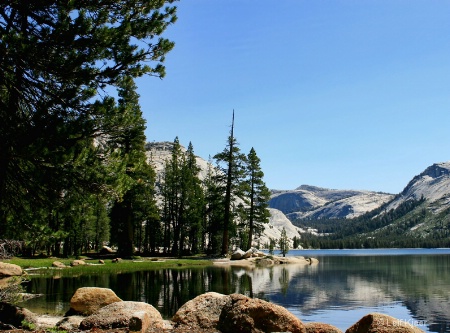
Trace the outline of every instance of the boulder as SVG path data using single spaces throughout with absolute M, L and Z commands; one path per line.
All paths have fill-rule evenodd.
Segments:
M 100 309 L 93 314 L 85 318 L 80 324 L 79 328 L 82 330 L 89 330 L 93 328 L 102 329 L 108 329 L 123 328 L 135 331 L 145 332 L 150 327 L 153 329 L 164 329 L 164 322 L 160 313 L 152 305 L 142 302 L 123 301 L 110 304 Z
M 70 264 L 70 266 L 73 266 L 86 265 L 85 261 L 83 260 L 73 260 Z
M 104 260 L 99 260 L 98 263 L 103 265 L 104 264 L 105 264 Z
M 75 313 L 87 315 L 93 314 L 94 312 L 103 307 L 113 303 L 122 301 L 112 290 L 108 288 L 88 287 L 83 287 L 76 290 L 70 301 L 70 308 L 69 312 L 72 314 Z
M 242 259 L 244 259 L 251 258 L 253 256 L 253 252 L 254 253 L 252 248 L 250 248 L 250 249 L 246 251 L 242 257 Z
M 59 328 L 60 330 L 71 331 L 77 331 L 81 322 L 85 317 L 81 316 L 68 316 L 70 317 L 65 317 L 59 321 L 57 322 L 55 326 Z
M 104 255 L 109 254 L 115 253 L 114 252 L 111 248 L 107 246 L 103 246 L 101 250 L 100 249 L 99 253 Z
M 209 292 L 198 296 L 184 304 L 176 313 L 173 317 L 172 320 L 177 326 L 186 325 L 196 330 L 205 329 L 215 329 L 219 321 L 219 318 L 223 308 L 231 299 L 229 296 L 214 292 Z
M 424 331 L 403 320 L 397 319 L 393 317 L 383 314 L 377 313 L 370 313 L 362 318 L 352 326 L 346 330 L 346 333 L 374 333 L 378 332 L 389 333 L 423 333 Z
M 21 267 L 17 265 L 8 263 L 0 262 L 0 276 L 19 276 L 23 274 L 23 271 Z
M 6 303 L 0 302 L 0 322 L 6 324 L 15 326 L 16 328 L 22 326 L 22 322 L 26 322 L 32 324 L 36 324 L 36 315 L 27 309 L 25 308 L 19 307 Z
M 130 319 L 128 326 L 129 330 L 135 332 L 146 332 L 152 323 L 150 316 L 147 311 L 138 311 L 133 313 L 132 317 Z M 164 321 L 163 321 L 162 324 L 164 328 Z
M 119 263 L 123 260 L 120 258 L 114 258 L 114 260 L 113 258 L 111 262 L 114 263 Z
M 52 267 L 59 268 L 66 268 L 67 266 L 63 263 L 59 261 L 55 261 L 52 263 Z
M 306 333 L 343 333 L 340 329 L 332 325 L 323 323 L 315 322 L 308 322 L 310 323 L 305 323 Z
M 240 249 L 237 249 L 231 256 L 230 260 L 238 260 L 242 259 L 243 255 L 244 257 L 245 252 Z
M 258 299 L 253 299 L 243 295 L 237 294 L 230 295 L 231 301 L 224 306 L 219 319 L 218 329 L 223 333 L 253 333 L 276 332 L 306 333 L 305 325 L 300 320 L 287 310 L 280 306 Z

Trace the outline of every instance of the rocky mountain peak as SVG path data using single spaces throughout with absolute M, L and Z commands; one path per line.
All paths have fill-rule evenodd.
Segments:
M 442 204 L 437 211 L 450 207 L 450 203 L 448 199 L 450 195 L 450 162 L 444 162 L 440 163 L 436 163 L 428 167 L 421 173 L 413 178 L 399 195 L 388 205 L 387 210 L 394 209 L 404 202 L 410 200 L 420 200 L 422 197 L 431 203 L 441 200 Z

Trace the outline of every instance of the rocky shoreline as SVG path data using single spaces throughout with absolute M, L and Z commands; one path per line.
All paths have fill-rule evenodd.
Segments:
M 151 305 L 143 302 L 121 301 L 112 290 L 105 288 L 85 287 L 77 290 L 70 301 L 71 307 L 65 316 L 36 315 L 27 309 L 4 303 L 0 303 L 0 329 L 10 332 L 49 332 L 47 330 L 73 332 L 130 332 L 153 333 L 264 333 L 268 332 L 313 333 L 344 333 L 338 328 L 328 323 L 304 323 L 286 309 L 278 305 L 256 298 L 251 298 L 241 294 L 235 294 L 225 295 L 213 292 L 209 292 L 198 296 L 184 304 L 170 320 L 164 320 L 158 310 Z M 419 328 L 387 315 L 376 313 L 370 313 L 356 321 L 345 333 L 424 333 Z
M 151 305 L 143 302 L 122 301 L 110 288 L 84 287 L 78 289 L 71 298 L 69 311 L 63 316 L 38 315 L 25 308 L 5 303 L 0 303 L 0 329 L 11 333 L 60 331 L 73 332 L 130 332 L 153 333 L 260 333 L 272 332 L 309 333 L 343 333 L 339 328 L 327 323 L 305 323 L 281 306 L 256 298 L 251 298 L 241 294 L 233 294 L 227 295 L 211 292 L 200 295 L 182 305 L 170 320 L 164 320 L 158 310 Z M 398 319 L 380 313 L 371 313 L 359 319 L 355 318 L 355 324 L 346 329 L 345 333 L 424 333 L 418 328 Z M 310 265 L 319 263 L 315 258 L 262 256 L 256 252 L 233 260 L 227 259 L 214 260 L 214 265 L 266 266 L 284 264 L 297 264 Z M 3 269 L 17 268 L 3 265 Z

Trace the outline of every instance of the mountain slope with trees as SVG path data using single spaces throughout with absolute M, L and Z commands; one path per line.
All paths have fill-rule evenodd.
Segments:
M 234 213 L 231 242 L 232 246 L 246 249 L 251 246 L 258 247 L 267 247 L 271 240 L 278 240 L 281 236 L 281 230 L 285 228 L 292 247 L 294 238 L 300 238 L 300 229 L 293 226 L 284 214 L 280 211 L 268 208 L 268 201 L 270 193 L 263 180 L 263 173 L 259 165 L 259 160 L 253 147 L 247 156 L 241 155 L 247 162 L 242 165 L 247 165 L 244 180 L 240 185 L 241 192 L 237 192 L 240 196 L 234 196 Z M 208 252 L 215 253 L 220 252 L 222 243 L 221 232 L 223 215 L 224 177 L 224 170 L 217 167 L 212 158 L 209 162 L 195 155 L 196 163 L 198 167 L 198 177 L 204 189 L 203 199 L 206 211 L 202 228 L 205 232 L 200 236 Z M 164 186 L 165 162 L 171 159 L 173 149 L 178 146 L 182 156 L 189 150 L 180 145 L 178 140 L 174 142 L 155 142 L 146 144 L 148 162 L 156 171 L 156 193 Z M 157 197 L 159 206 L 163 207 L 163 200 L 159 192 Z M 253 223 L 253 233 L 250 237 L 250 223 Z M 251 208 L 253 204 L 253 222 Z
M 401 193 L 391 200 L 378 208 L 356 218 L 350 219 L 337 219 L 297 220 L 293 223 L 300 227 L 314 228 L 323 235 L 321 237 L 305 234 L 303 238 L 306 246 L 325 248 L 397 247 L 450 247 L 450 162 L 434 164 L 412 179 Z

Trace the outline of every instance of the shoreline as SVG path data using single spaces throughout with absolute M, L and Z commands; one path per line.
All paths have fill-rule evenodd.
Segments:
M 215 266 L 232 266 L 255 267 L 265 267 L 277 265 L 290 264 L 300 264 L 305 265 L 318 264 L 319 260 L 315 258 L 306 258 L 302 256 L 290 256 L 286 257 L 272 256 L 267 256 L 263 257 L 254 257 L 243 259 L 234 260 L 228 259 L 217 259 L 212 261 Z

